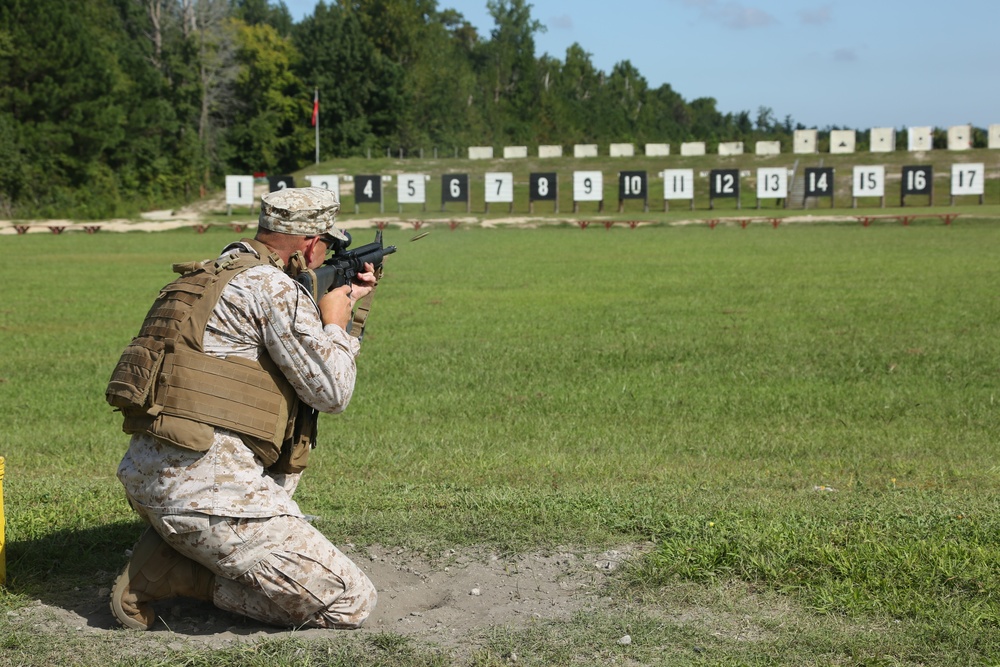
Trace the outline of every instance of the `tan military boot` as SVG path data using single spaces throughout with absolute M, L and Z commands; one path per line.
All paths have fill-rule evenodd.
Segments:
M 204 566 L 180 554 L 171 547 L 150 527 L 146 531 L 134 547 L 131 560 L 116 580 L 111 595 L 111 610 L 115 617 L 126 627 L 141 630 L 149 630 L 157 619 L 151 603 L 177 597 L 186 597 L 208 601 L 212 600 L 215 575 Z

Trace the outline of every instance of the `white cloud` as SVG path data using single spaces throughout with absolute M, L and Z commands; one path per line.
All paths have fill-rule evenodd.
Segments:
M 558 16 L 554 16 L 549 19 L 548 27 L 561 30 L 572 30 L 574 26 L 573 19 L 570 14 L 563 14 Z
M 798 14 L 801 23 L 809 25 L 821 25 L 829 23 L 832 19 L 832 6 L 828 4 L 811 9 L 804 9 L 799 11 Z
M 750 6 L 735 0 L 731 0 L 724 2 L 720 0 L 675 0 L 688 7 L 700 10 L 702 17 L 706 19 L 720 24 L 726 27 L 740 30 L 766 27 L 778 23 L 776 18 L 764 10 Z
M 858 60 L 858 54 L 856 50 L 851 48 L 842 47 L 834 50 L 833 55 L 834 60 L 838 62 L 854 62 Z

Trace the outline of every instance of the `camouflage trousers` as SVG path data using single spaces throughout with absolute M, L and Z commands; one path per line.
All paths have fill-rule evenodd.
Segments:
M 166 542 L 180 553 L 205 566 L 216 575 L 213 602 L 217 607 L 273 625 L 287 627 L 358 628 L 375 607 L 377 596 L 375 587 L 361 569 L 304 519 L 285 515 L 263 518 L 233 518 L 198 514 L 162 515 L 145 508 L 136 507 Z

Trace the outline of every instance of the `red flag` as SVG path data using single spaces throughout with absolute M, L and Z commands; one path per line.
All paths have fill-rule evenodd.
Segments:
M 311 123 L 312 126 L 315 127 L 318 121 L 319 106 L 318 89 L 316 89 L 314 95 L 314 102 Z

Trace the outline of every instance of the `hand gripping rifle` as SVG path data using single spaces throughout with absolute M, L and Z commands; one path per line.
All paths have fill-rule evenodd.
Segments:
M 376 279 L 381 278 L 384 256 L 397 252 L 396 246 L 383 247 L 381 229 L 376 234 L 374 242 L 359 247 L 352 250 L 347 250 L 352 238 L 347 234 L 347 240 L 335 243 L 331 248 L 334 254 L 316 269 L 305 269 L 294 278 L 307 289 L 316 302 L 330 290 L 346 284 L 350 284 L 363 269 L 365 262 L 373 265 Z M 363 336 L 365 321 L 371 308 L 371 303 L 374 292 L 374 288 L 371 293 L 357 303 L 352 321 L 348 325 L 348 333 L 360 340 Z

